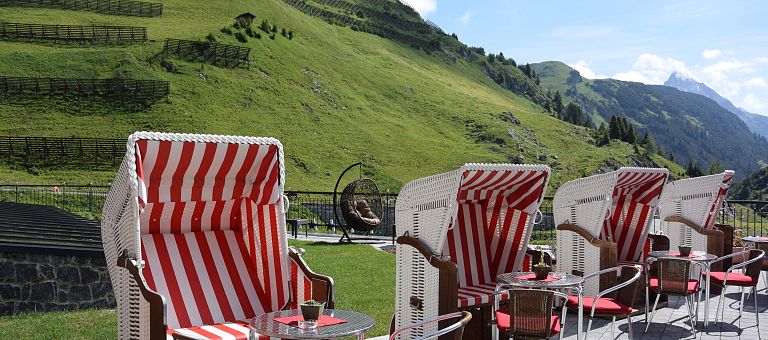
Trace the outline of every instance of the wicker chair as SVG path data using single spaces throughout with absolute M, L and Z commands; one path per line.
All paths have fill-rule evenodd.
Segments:
M 284 174 L 282 145 L 275 139 L 265 138 L 138 132 L 129 137 L 126 154 L 108 194 L 102 215 L 102 242 L 117 303 L 119 339 L 197 339 L 216 338 L 224 334 L 231 338 L 246 339 L 249 332 L 245 320 L 259 313 L 282 310 L 310 298 L 325 301 L 329 307 L 333 307 L 333 280 L 310 271 L 298 252 L 287 246 L 283 197 Z
M 729 170 L 719 174 L 680 180 L 671 182 L 666 185 L 659 204 L 660 216 L 663 222 L 662 232 L 668 237 L 668 249 L 675 249 L 683 245 L 691 246 L 693 251 L 702 251 L 719 256 L 725 255 L 725 241 L 723 231 L 713 228 L 735 173 Z
M 745 288 L 752 287 L 754 295 L 754 303 L 756 322 L 759 327 L 759 314 L 757 306 L 757 300 L 758 296 L 756 289 L 765 256 L 765 251 L 757 249 L 751 249 L 753 250 L 732 254 L 718 258 L 715 262 L 719 262 L 731 257 L 738 255 L 746 256 L 748 253 L 748 259 L 738 264 L 732 266 L 724 272 L 710 272 L 710 283 L 722 287 L 721 293 L 716 314 L 716 323 L 720 314 L 720 310 L 727 287 L 734 286 L 741 288 L 741 299 L 739 312 L 741 317 L 743 309 Z M 744 273 L 734 272 L 742 269 Z
M 614 267 L 621 263 L 630 264 L 641 263 L 643 250 L 657 204 L 668 174 L 666 169 L 625 167 L 613 172 L 569 181 L 562 185 L 555 194 L 553 202 L 553 211 L 557 229 L 557 248 L 558 270 L 582 275 Z M 614 272 L 608 272 L 598 277 L 592 277 L 585 283 L 585 294 L 597 295 L 599 291 L 610 288 L 616 280 Z
M 623 265 L 606 269 L 585 276 L 585 278 L 595 277 L 610 272 L 614 272 L 622 271 L 622 278 L 612 287 L 604 290 L 594 296 L 584 296 L 583 301 L 584 311 L 589 313 L 589 321 L 586 333 L 584 338 L 589 339 L 592 322 L 595 317 L 608 317 L 612 318 L 611 338 L 614 338 L 615 322 L 617 316 L 626 316 L 628 320 L 628 328 L 629 340 L 633 339 L 633 332 L 631 315 L 638 311 L 632 307 L 637 288 L 638 283 L 642 273 L 642 267 L 638 265 Z M 567 308 L 578 312 L 578 297 L 574 296 L 569 296 L 566 305 Z
M 556 298 L 567 301 L 567 294 L 550 290 L 530 289 L 513 289 L 505 292 L 498 292 L 508 296 L 508 302 L 509 306 L 507 310 L 498 307 L 498 303 L 494 304 L 493 322 L 501 333 L 514 339 L 548 339 L 558 334 L 562 340 L 561 330 L 564 324 L 566 310 L 564 307 L 561 316 L 553 315 L 553 308 Z
M 396 202 L 396 224 L 401 235 L 398 239 L 397 260 L 395 327 L 416 323 L 459 310 L 479 309 L 484 313 L 491 314 L 491 302 L 496 286 L 495 278 L 499 274 L 528 269 L 540 254 L 526 249 L 549 178 L 550 169 L 545 165 L 468 164 L 457 170 L 412 181 L 401 190 Z M 433 324 L 411 329 L 398 335 L 402 339 L 408 339 L 435 331 Z M 482 324 L 482 318 L 475 318 L 468 330 L 482 330 L 482 334 L 467 334 L 473 338 L 490 338 L 490 328 L 483 324 L 475 328 L 476 323 Z
M 421 322 L 408 325 L 397 330 L 391 334 L 389 339 L 393 340 L 397 338 L 399 334 L 413 328 L 422 327 L 428 324 L 438 323 L 443 323 L 449 320 L 459 318 L 458 321 L 432 333 L 415 338 L 412 340 L 425 340 L 436 339 L 439 337 L 453 333 L 453 340 L 461 340 L 463 337 L 464 328 L 472 320 L 472 313 L 465 311 L 461 312 L 457 312 L 439 316 L 435 318 Z
M 662 258 L 655 261 L 658 277 L 648 279 L 647 285 L 648 289 L 656 294 L 656 298 L 645 331 L 646 333 L 653 319 L 660 295 L 670 295 L 681 296 L 685 298 L 692 332 L 695 338 L 696 334 L 694 316 L 698 314 L 698 303 L 700 298 L 696 299 L 693 295 L 702 291 L 702 286 L 699 279 L 691 279 L 691 266 L 699 266 L 689 261 L 681 259 Z M 696 302 L 696 312 L 694 313 L 692 306 L 694 299 Z M 648 313 L 648 306 L 646 306 L 646 313 Z

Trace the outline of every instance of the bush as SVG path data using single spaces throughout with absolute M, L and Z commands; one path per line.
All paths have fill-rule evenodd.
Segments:
M 237 19 L 233 25 L 234 28 L 238 29 L 242 29 L 246 28 L 250 26 L 250 23 L 244 19 Z
M 275 34 L 271 34 L 270 37 L 271 40 L 275 40 Z
M 230 35 L 234 34 L 233 33 L 232 31 L 229 27 L 225 27 L 220 30 L 220 31 L 225 34 Z
M 287 36 L 289 40 L 292 40 L 293 36 L 293 31 L 289 31 Z
M 260 29 L 266 33 L 269 33 L 271 29 L 271 27 L 267 20 L 265 18 L 261 23 L 259 27 Z
M 215 36 L 214 37 L 213 33 L 209 33 L 206 38 L 206 40 L 212 42 L 216 42 L 217 40 Z
M 257 38 L 258 32 L 254 31 L 251 26 L 248 26 L 245 31 L 246 35 L 252 37 Z
M 277 25 L 274 25 L 272 28 L 272 33 L 276 33 L 277 31 Z
M 235 34 L 235 38 L 239 41 L 243 43 L 246 43 L 248 40 L 246 35 L 241 32 L 236 32 Z
M 285 28 L 284 27 L 281 31 L 281 35 L 285 37 L 287 37 L 287 33 Z

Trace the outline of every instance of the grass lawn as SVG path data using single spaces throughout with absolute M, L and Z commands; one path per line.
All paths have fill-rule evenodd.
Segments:
M 290 241 L 289 244 L 306 249 L 305 259 L 313 270 L 319 273 L 329 275 L 334 278 L 336 285 L 336 307 L 340 309 L 349 309 L 372 315 L 376 321 L 376 328 L 368 333 L 368 337 L 387 334 L 394 309 L 395 293 L 395 255 L 378 251 L 367 245 L 358 245 L 314 243 Z M 116 313 L 112 310 L 84 310 L 71 312 L 32 313 L 0 318 L 0 339 L 116 339 Z

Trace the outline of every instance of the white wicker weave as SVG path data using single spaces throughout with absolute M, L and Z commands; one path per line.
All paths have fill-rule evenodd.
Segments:
M 680 180 L 668 183 L 661 198 L 659 209 L 662 223 L 662 231 L 670 240 L 669 248 L 673 250 L 682 245 L 690 245 L 694 251 L 707 251 L 707 237 L 696 232 L 689 227 L 679 222 L 665 222 L 665 218 L 673 216 L 682 217 L 706 229 L 712 228 L 715 223 L 735 172 L 729 170 L 719 174 Z
M 604 221 L 610 214 L 612 195 L 617 180 L 616 171 L 603 174 L 595 175 L 566 182 L 558 188 L 553 199 L 553 211 L 555 224 L 575 224 L 585 229 L 592 234 L 594 238 L 599 238 Z M 557 270 L 566 273 L 577 271 L 587 274 L 599 271 L 600 263 L 600 254 L 598 249 L 591 245 L 582 236 L 570 231 L 557 231 Z M 586 293 L 593 296 L 598 292 L 598 277 L 594 277 L 585 282 Z
M 443 259 L 449 258 L 445 244 L 449 228 L 456 217 L 459 209 L 458 194 L 466 173 L 472 171 L 491 171 L 506 172 L 535 171 L 546 172 L 545 189 L 550 171 L 549 167 L 542 165 L 480 164 L 467 164 L 457 170 L 415 180 L 405 185 L 398 196 L 396 207 L 396 223 L 399 234 L 417 238 L 426 244 L 432 251 Z M 439 287 L 439 271 L 430 265 L 428 261 L 413 246 L 397 246 L 397 262 L 395 328 L 398 328 L 433 318 L 438 316 L 438 308 L 440 296 Z M 407 339 L 435 332 L 438 328 L 434 323 L 410 329 L 398 335 L 398 339 Z M 527 229 L 520 246 L 526 248 L 535 219 L 530 218 L 526 225 Z M 423 301 L 421 310 L 411 305 L 412 296 Z M 535 214 L 543 198 L 543 193 L 532 205 Z M 489 199 L 479 192 L 478 197 Z
M 272 138 L 265 138 L 165 133 L 145 132 L 137 132 L 129 137 L 125 155 L 107 196 L 102 215 L 102 242 L 117 304 L 118 322 L 118 339 L 149 339 L 149 306 L 142 296 L 136 283 L 125 268 L 117 266 L 117 256 L 125 250 L 129 257 L 141 263 L 140 224 L 139 217 L 141 206 L 139 202 L 140 190 L 136 167 L 136 141 L 141 140 L 184 142 L 249 144 L 274 145 L 278 147 L 280 195 L 284 182 L 283 149 L 279 141 Z M 285 228 L 283 219 L 282 228 L 283 235 Z
M 637 228 L 641 229 L 635 243 L 627 242 L 627 248 L 633 245 L 642 247 L 646 239 L 658 201 L 658 196 L 668 173 L 668 169 L 650 168 L 622 167 L 616 171 L 574 180 L 563 184 L 556 192 L 553 203 L 553 211 L 556 224 L 574 224 L 587 230 L 595 239 L 616 242 L 607 227 L 611 218 L 623 222 L 631 212 L 621 211 L 621 207 L 617 207 L 617 202 L 643 199 L 651 209 L 645 213 L 647 218 L 636 221 L 636 217 L 630 222 L 629 230 L 623 231 L 634 235 Z M 557 231 L 557 270 L 566 272 L 579 271 L 586 275 L 600 270 L 600 251 L 581 236 L 569 231 Z M 585 294 L 590 295 L 598 294 L 599 288 L 599 279 L 596 275 L 585 283 Z M 638 261 L 639 249 L 624 249 L 619 245 L 617 254 L 632 258 L 630 261 Z M 657 183 L 649 188 L 643 186 L 648 183 Z

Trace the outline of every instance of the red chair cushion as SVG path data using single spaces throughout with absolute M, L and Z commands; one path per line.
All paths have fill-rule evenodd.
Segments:
M 730 272 L 727 277 L 727 285 L 736 286 L 755 286 L 758 282 L 757 278 L 754 279 L 749 276 L 740 273 Z M 721 285 L 725 284 L 725 272 L 710 272 L 710 278 L 711 282 Z
M 697 292 L 699 287 L 699 281 L 695 279 L 689 279 L 688 286 L 688 292 L 691 293 Z M 658 290 L 659 286 L 659 280 L 656 278 L 651 278 L 649 281 L 649 288 L 654 291 Z
M 235 322 L 215 324 L 197 327 L 170 329 L 167 332 L 167 340 L 172 340 L 173 334 L 183 335 L 184 336 L 197 339 L 225 340 L 248 340 L 249 328 L 248 323 L 244 321 L 235 321 Z M 268 339 L 268 337 L 257 335 L 256 339 Z
M 462 287 L 458 288 L 458 307 L 463 308 L 471 306 L 475 306 L 489 303 L 493 301 L 492 294 L 496 288 L 495 284 L 480 284 L 482 285 L 467 287 Z M 508 294 L 502 294 L 501 299 L 504 300 L 508 298 Z
M 510 327 L 510 317 L 508 311 L 498 310 L 495 314 L 496 316 L 497 326 L 499 330 L 505 333 L 509 331 Z M 556 315 L 551 315 L 551 322 L 550 337 L 559 334 L 561 330 L 560 325 L 560 318 Z
M 632 307 L 625 304 L 615 299 L 603 297 L 598 299 L 595 308 L 595 314 L 615 314 L 620 315 L 631 314 L 633 311 Z M 589 296 L 583 296 L 583 308 L 585 313 L 591 313 L 593 304 L 596 298 Z M 574 296 L 569 296 L 565 306 L 574 309 L 578 309 L 578 297 Z

